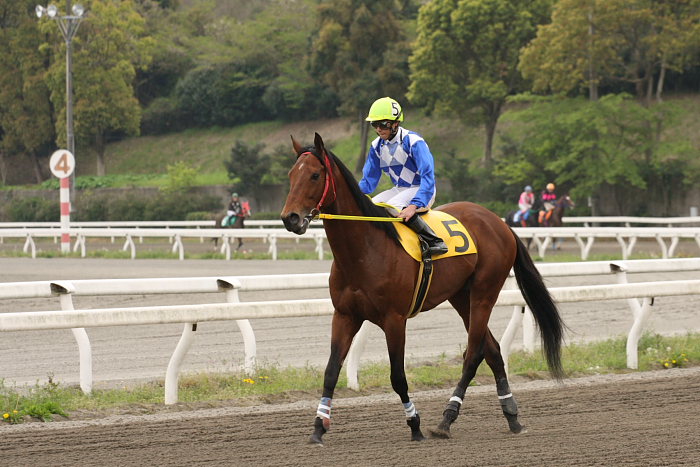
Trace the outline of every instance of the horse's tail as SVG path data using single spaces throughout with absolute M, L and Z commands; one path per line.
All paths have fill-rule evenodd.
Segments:
M 517 235 L 511 230 L 517 245 L 516 259 L 513 268 L 518 286 L 528 306 L 532 312 L 541 334 L 544 352 L 551 375 L 558 380 L 565 377 L 561 362 L 561 346 L 565 327 L 558 310 L 528 252 L 525 246 Z

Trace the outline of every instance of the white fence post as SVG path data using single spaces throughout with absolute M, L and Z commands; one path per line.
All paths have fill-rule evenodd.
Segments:
M 506 374 L 508 374 L 509 368 L 509 357 L 511 350 L 513 340 L 518 327 L 522 322 L 525 311 L 525 307 L 521 306 L 514 306 L 511 318 L 500 340 L 501 354 L 504 364 Z
M 370 324 L 369 322 L 365 321 L 358 332 L 355 336 L 348 354 L 346 358 L 346 371 L 348 388 L 358 391 L 360 389 L 358 376 L 359 370 L 359 364 L 360 358 L 365 348 L 368 336 L 368 331 L 367 329 Z
M 71 330 L 78 346 L 79 354 L 79 376 L 81 390 L 86 394 L 90 394 L 93 386 L 91 344 L 85 328 L 72 328 Z M 61 307 L 62 310 L 74 310 L 72 299 L 72 295 L 75 291 L 75 287 L 69 282 L 53 282 L 50 286 L 53 293 L 58 294 Z
M 635 298 L 627 299 L 628 304 L 632 312 L 633 318 L 633 324 L 628 334 L 626 345 L 627 368 L 634 369 L 638 369 L 638 343 L 642 333 L 645 322 L 651 311 L 651 307 L 653 303 L 653 299 L 646 297 L 640 302 Z M 628 283 L 626 272 L 628 268 L 624 262 L 612 262 L 610 265 L 611 271 L 615 273 L 618 283 L 623 284 Z
M 186 355 L 190 347 L 197 327 L 197 323 L 185 323 L 181 337 L 170 360 L 166 371 L 165 382 L 165 392 L 164 401 L 166 405 L 171 405 L 178 402 L 178 386 L 180 369 Z
M 256 361 L 256 354 L 257 350 L 255 334 L 248 319 L 242 320 L 235 320 L 241 332 L 244 343 L 244 371 L 250 375 L 255 371 Z M 220 289 L 225 290 L 227 303 L 240 303 L 238 289 L 241 287 L 240 283 L 232 283 L 221 280 L 217 281 Z

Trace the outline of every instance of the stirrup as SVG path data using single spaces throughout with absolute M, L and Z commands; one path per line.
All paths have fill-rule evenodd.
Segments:
M 431 255 L 435 256 L 447 253 L 449 249 L 448 248 L 444 241 L 440 240 L 442 241 L 436 242 L 432 244 L 428 244 L 428 250 L 431 254 Z

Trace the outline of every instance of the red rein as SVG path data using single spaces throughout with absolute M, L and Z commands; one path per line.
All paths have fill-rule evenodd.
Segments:
M 323 151 L 323 159 L 322 161 L 323 165 L 326 170 L 325 184 L 323 194 L 316 207 L 316 211 L 320 212 L 323 205 L 329 192 L 329 188 L 332 188 L 333 196 L 333 201 L 330 202 L 335 201 L 337 196 L 336 193 L 335 181 L 333 176 L 332 169 L 329 157 L 326 151 Z M 299 155 L 312 155 L 314 154 L 308 151 Z

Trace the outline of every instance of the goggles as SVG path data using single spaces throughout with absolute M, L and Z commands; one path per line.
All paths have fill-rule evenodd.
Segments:
M 391 129 L 392 125 L 393 125 L 394 121 L 386 120 L 382 120 L 380 121 L 372 121 L 371 124 L 375 129 L 385 129 L 383 130 Z

